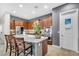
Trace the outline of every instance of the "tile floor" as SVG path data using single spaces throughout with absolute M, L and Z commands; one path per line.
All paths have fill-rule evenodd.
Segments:
M 79 53 L 76 53 L 76 52 L 65 49 L 61 49 L 56 47 L 54 47 L 50 45 L 48 45 L 48 54 L 47 52 L 46 56 L 79 56 Z M 3 41 L 0 40 L 0 56 L 9 56 L 9 50 L 6 54 L 5 50 L 5 46 L 3 42 Z M 22 53 L 21 57 L 23 55 Z M 13 55 L 14 57 L 14 54 Z
M 48 52 L 46 56 L 79 56 L 79 53 L 77 53 L 73 51 L 61 48 L 54 47 L 50 45 L 49 47 L 48 45 Z

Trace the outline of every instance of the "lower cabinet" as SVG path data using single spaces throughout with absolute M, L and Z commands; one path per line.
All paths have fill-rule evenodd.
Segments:
M 47 40 L 46 40 L 42 42 L 42 56 L 46 55 L 48 51 L 48 47 Z

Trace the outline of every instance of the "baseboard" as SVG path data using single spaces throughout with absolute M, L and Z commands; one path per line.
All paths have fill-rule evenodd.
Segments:
M 52 45 L 52 46 L 57 48 L 61 48 L 61 47 L 56 45 Z

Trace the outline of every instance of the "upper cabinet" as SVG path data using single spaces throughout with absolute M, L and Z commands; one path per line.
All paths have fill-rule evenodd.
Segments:
M 23 22 L 23 25 L 25 29 L 28 29 L 28 22 Z
M 14 19 L 10 21 L 10 27 L 11 29 L 15 29 L 17 25 L 18 26 L 21 26 L 25 28 L 26 29 L 33 29 L 33 23 L 37 20 L 39 20 L 38 17 L 37 19 L 33 19 L 30 21 L 23 21 L 18 19 Z M 45 16 L 42 18 L 40 18 L 40 23 L 42 29 L 46 27 L 48 27 L 52 26 L 52 16 L 50 14 L 49 16 Z
M 27 22 L 26 20 L 26 22 L 18 20 L 11 20 L 10 23 L 10 27 L 11 29 L 15 29 L 17 25 L 18 26 L 24 27 L 24 29 L 33 29 L 32 25 L 33 27 L 33 22 Z
M 33 29 L 32 24 L 33 26 L 33 22 L 24 22 L 24 28 L 27 29 Z
M 15 29 L 15 20 L 11 20 L 10 23 L 10 27 L 11 29 Z
M 44 24 L 44 27 L 48 27 L 52 25 L 52 18 L 53 17 L 49 16 L 47 17 L 43 20 Z
M 52 26 L 52 16 L 47 16 L 45 17 L 40 19 L 40 22 L 41 28 L 48 27 Z M 33 22 L 36 20 L 37 20 L 39 19 L 35 19 Z
M 28 29 L 33 29 L 33 22 L 28 22 Z
M 11 20 L 10 23 L 10 29 L 16 29 L 16 26 L 20 26 L 25 27 L 23 25 L 23 21 L 13 20 Z
M 15 21 L 15 26 L 22 26 L 23 28 L 23 21 L 17 21 L 19 20 Z

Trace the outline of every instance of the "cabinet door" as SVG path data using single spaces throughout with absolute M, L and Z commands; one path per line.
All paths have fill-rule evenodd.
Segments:
M 44 27 L 44 23 L 42 19 L 40 22 L 40 23 L 42 30 Z
M 28 29 L 32 29 L 33 27 L 32 28 L 33 24 L 32 22 L 28 22 Z
M 28 29 L 28 22 L 23 22 L 23 25 L 25 29 Z
M 43 56 L 47 54 L 48 50 L 48 47 L 47 40 L 46 40 L 42 42 L 42 54 Z
M 15 26 L 23 26 L 23 21 L 15 21 Z
M 15 29 L 15 20 L 11 20 L 10 23 L 10 29 Z
M 52 25 L 52 17 L 50 15 L 47 19 L 47 25 L 48 27 Z

